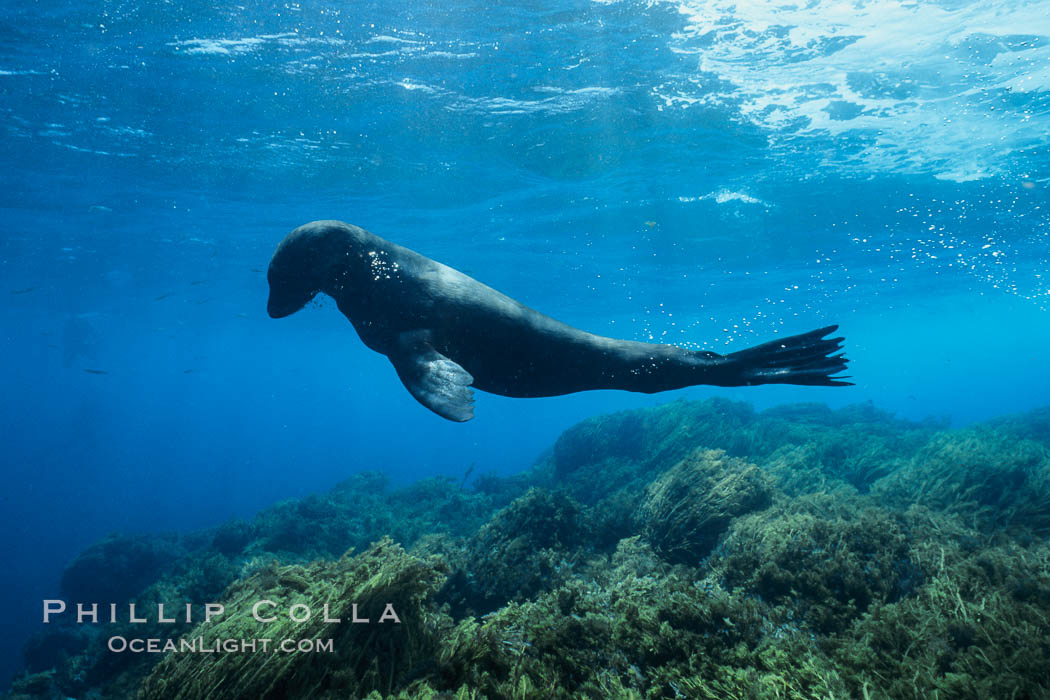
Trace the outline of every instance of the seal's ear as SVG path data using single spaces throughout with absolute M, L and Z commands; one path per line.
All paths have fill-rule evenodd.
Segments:
M 470 386 L 474 379 L 464 368 L 433 348 L 429 341 L 429 333 L 423 330 L 399 334 L 395 350 L 388 355 L 405 387 L 422 404 L 439 415 L 449 420 L 460 422 L 471 420 L 474 416 L 473 406 L 474 396 Z

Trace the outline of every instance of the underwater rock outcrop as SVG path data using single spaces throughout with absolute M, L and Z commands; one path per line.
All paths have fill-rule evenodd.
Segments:
M 179 558 L 186 554 L 186 549 L 175 536 L 140 535 L 123 535 L 113 534 L 90 546 L 69 564 L 62 575 L 61 588 L 63 596 L 72 600 L 96 602 L 100 604 L 124 603 L 168 572 Z
M 685 694 L 693 677 L 740 653 L 738 646 L 748 647 L 753 639 L 760 637 L 763 624 L 760 607 L 752 601 L 732 598 L 717 587 L 691 578 L 663 563 L 648 546 L 634 538 L 624 541 L 612 557 L 607 557 L 586 576 L 579 576 L 526 602 L 512 603 L 481 619 L 467 618 L 446 639 L 440 655 L 445 679 L 455 679 L 450 688 L 466 686 L 489 697 L 558 698 L 583 697 L 642 697 L 650 691 L 662 696 L 676 686 Z
M 909 463 L 880 480 L 875 486 L 877 498 L 901 507 L 918 502 L 934 509 L 958 515 L 975 528 L 987 532 L 1004 529 L 1024 529 L 1043 535 L 1050 534 L 1050 450 L 1033 440 L 1022 439 L 983 427 L 939 433 L 917 452 Z
M 698 449 L 650 484 L 638 518 L 643 532 L 656 551 L 672 562 L 695 565 L 712 550 L 733 519 L 745 514 L 768 507 L 772 501 L 771 480 L 754 465 L 738 458 L 727 457 L 722 450 Z
M 923 573 L 910 556 L 906 524 L 900 516 L 862 503 L 850 508 L 824 498 L 807 497 L 783 504 L 768 511 L 734 521 L 711 566 L 727 588 L 759 597 L 773 608 L 770 617 L 779 624 L 805 627 L 820 633 L 838 633 L 875 603 L 892 602 L 913 591 L 922 583 Z
M 700 402 L 677 401 L 663 406 L 592 417 L 569 429 L 557 441 L 550 455 L 537 466 L 541 474 L 549 474 L 550 482 L 566 489 L 582 503 L 589 506 L 618 493 L 643 491 L 655 474 L 674 465 L 698 447 L 724 450 L 729 456 L 744 458 L 762 467 L 786 452 L 799 451 L 806 453 L 801 465 L 808 470 L 807 481 L 796 480 L 793 487 L 801 492 L 813 492 L 812 476 L 849 485 L 864 493 L 878 479 L 902 466 L 945 423 L 929 420 L 917 423 L 897 419 L 866 402 L 834 411 L 821 404 L 784 405 L 757 414 L 749 404 L 716 398 Z M 794 470 L 776 477 L 793 478 Z
M 849 681 L 852 692 L 895 698 L 1050 698 L 1050 680 L 1044 670 L 1050 667 L 1050 547 L 1047 542 L 1022 544 L 1008 540 L 994 546 L 957 518 L 919 507 L 906 513 L 911 525 L 911 554 L 925 573 L 923 584 L 893 602 L 877 602 L 850 629 L 833 641 L 831 661 Z
M 250 522 L 237 524 L 234 533 L 228 525 L 216 531 L 217 544 L 222 541 L 228 550 L 241 555 L 257 556 L 274 554 L 285 560 L 307 561 L 316 558 L 337 558 L 349 548 L 361 549 L 382 535 L 389 535 L 406 546 L 425 534 L 446 533 L 463 536 L 474 532 L 492 511 L 491 500 L 485 494 L 463 488 L 452 479 L 437 477 L 422 480 L 401 489 L 390 490 L 387 477 L 377 472 L 365 472 L 350 477 L 326 493 L 311 495 L 303 499 L 283 502 L 263 511 Z
M 864 405 L 837 410 L 806 404 L 756 412 L 746 404 L 714 400 L 685 402 L 590 419 L 567 431 L 533 469 L 516 476 L 430 479 L 392 490 L 378 473 L 358 474 L 326 493 L 284 503 L 205 532 L 158 538 L 115 537 L 89 549 L 70 569 L 68 591 L 87 596 L 103 570 L 129 571 L 128 580 L 109 594 L 149 606 L 171 601 L 221 601 L 240 616 L 172 625 L 49 626 L 26 645 L 30 673 L 15 682 L 6 700 L 65 698 L 412 698 L 908 698 L 1050 698 L 1050 495 L 1046 409 L 956 431 L 934 421 L 912 424 Z M 104 646 L 112 634 L 189 639 L 332 639 L 332 653 L 113 655 Z M 353 604 L 374 620 L 392 602 L 401 624 L 327 623 L 319 613 L 327 602 L 330 617 L 353 617 Z M 250 603 L 269 599 L 283 615 L 263 624 L 250 618 Z M 297 604 L 314 611 L 309 621 L 291 622 L 286 613 Z
M 755 411 L 749 404 L 721 399 L 713 399 L 703 402 L 678 402 L 654 408 L 621 412 L 589 418 L 567 430 L 556 440 L 551 457 L 555 474 L 560 482 L 574 484 L 582 482 L 601 489 L 589 494 L 582 487 L 576 495 L 583 503 L 590 503 L 627 483 L 637 473 L 674 465 L 699 446 L 722 449 L 734 456 L 743 456 L 751 453 L 752 436 L 749 427 L 754 423 Z
M 530 598 L 557 585 L 571 575 L 572 567 L 581 560 L 591 538 L 590 525 L 580 504 L 563 492 L 534 487 L 494 515 L 466 544 L 463 552 L 450 554 L 457 567 L 444 592 L 444 597 L 457 613 L 485 614 L 510 602 Z
M 444 579 L 446 569 L 439 560 L 427 561 L 408 555 L 400 546 L 384 538 L 359 555 L 302 566 L 269 566 L 228 588 L 222 602 L 227 613 L 218 621 L 203 622 L 186 634 L 186 639 L 196 639 L 201 648 L 220 648 L 213 654 L 171 652 L 144 681 L 138 696 L 142 700 L 218 700 L 240 698 L 275 700 L 282 698 L 334 696 L 361 697 L 375 690 L 387 693 L 405 685 L 420 664 L 426 667 L 435 656 L 442 628 L 451 624 L 432 604 L 432 597 Z M 269 640 L 270 651 L 223 652 L 220 647 L 225 640 Z M 252 611 L 264 600 L 257 619 Z M 331 644 L 319 651 L 313 646 L 318 643 Z M 311 644 L 311 651 L 303 651 L 302 642 Z

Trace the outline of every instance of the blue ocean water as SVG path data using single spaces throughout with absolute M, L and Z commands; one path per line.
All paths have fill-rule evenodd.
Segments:
M 103 534 L 203 527 L 329 486 L 360 469 L 382 468 L 399 481 L 474 470 L 507 473 L 527 467 L 570 424 L 591 414 L 687 397 L 730 396 L 762 407 L 790 401 L 870 402 L 906 417 L 949 416 L 956 425 L 1043 405 L 1047 401 L 1050 291 L 1050 2 L 709 2 L 500 2 L 224 3 L 96 1 L 4 4 L 0 11 L 0 89 L 3 233 L 0 237 L 0 366 L 3 484 L 0 488 L 5 636 L 0 641 L 0 674 L 16 671 L 22 639 L 37 624 L 41 599 L 55 595 L 63 564 Z M 530 401 L 479 395 L 474 422 L 452 425 L 422 408 L 403 390 L 387 360 L 365 348 L 329 299 L 280 322 L 267 318 L 265 267 L 278 241 L 296 225 L 318 218 L 340 218 L 433 257 L 568 323 L 602 334 L 726 351 L 835 322 L 843 328 L 855 388 L 695 388 L 656 397 L 604 392 Z

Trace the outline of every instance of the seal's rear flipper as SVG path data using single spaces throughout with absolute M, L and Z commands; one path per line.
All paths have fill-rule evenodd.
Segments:
M 473 404 L 474 398 L 472 388 L 473 378 L 464 368 L 433 348 L 429 342 L 427 332 L 404 333 L 399 336 L 397 350 L 388 355 L 405 387 L 422 404 L 439 415 L 453 421 L 464 422 L 474 418 Z
M 727 355 L 726 358 L 739 373 L 739 385 L 747 385 L 777 383 L 803 385 L 850 386 L 851 382 L 841 381 L 849 377 L 831 376 L 846 370 L 848 361 L 841 352 L 843 338 L 825 338 L 838 329 L 837 324 L 806 333 L 763 344 Z

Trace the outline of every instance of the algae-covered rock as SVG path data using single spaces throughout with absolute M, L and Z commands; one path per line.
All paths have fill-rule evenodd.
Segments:
M 388 533 L 397 541 L 407 546 L 425 535 L 446 534 L 453 536 L 467 536 L 477 531 L 491 516 L 495 509 L 493 497 L 479 491 L 464 488 L 458 480 L 445 477 L 433 477 L 417 481 L 390 492 L 386 499 L 393 516 L 394 524 Z
M 69 658 L 84 651 L 94 638 L 87 629 L 77 626 L 56 624 L 35 633 L 24 643 L 23 652 L 26 671 L 31 674 L 52 670 L 66 662 Z
M 943 422 L 928 420 L 918 423 L 900 420 L 866 402 L 832 410 L 821 404 L 794 404 L 771 408 L 758 415 L 757 426 L 750 429 L 766 435 L 761 442 L 764 449 L 750 456 L 776 477 L 780 488 L 790 495 L 817 493 L 847 485 L 862 493 L 867 491 L 875 481 L 899 468 L 924 445 L 936 430 L 945 426 Z M 782 468 L 791 462 L 802 468 L 797 470 Z
M 435 656 L 441 630 L 451 622 L 437 610 L 430 599 L 445 577 L 445 568 L 438 562 L 428 562 L 411 556 L 387 538 L 357 556 L 302 566 L 274 566 L 232 586 L 222 601 L 226 612 L 221 619 L 201 623 L 186 635 L 187 640 L 197 638 L 204 649 L 227 640 L 270 640 L 269 651 L 220 651 L 212 654 L 170 652 L 145 680 L 138 696 L 143 700 L 173 700 L 239 698 L 273 699 L 291 697 L 360 697 L 377 689 L 388 694 L 411 683 L 418 664 L 426 664 Z M 300 641 L 331 641 L 331 651 L 295 651 Z M 260 601 L 268 601 L 263 608 L 264 623 L 254 619 L 251 609 Z M 393 609 L 399 621 L 378 622 L 387 609 Z M 370 618 L 370 623 L 354 623 L 355 605 L 358 616 Z M 281 650 L 283 640 L 293 641 L 292 652 Z
M 384 501 L 388 480 L 384 475 L 374 472 L 363 472 L 347 479 L 328 492 L 310 495 L 302 499 L 285 501 L 263 511 L 254 518 L 251 524 L 259 539 L 246 550 L 252 553 L 265 552 L 275 553 L 283 560 L 307 561 L 317 558 L 336 558 L 348 549 L 366 546 L 368 542 L 384 534 L 389 534 L 394 524 L 394 514 Z
M 462 536 L 472 534 L 492 514 L 492 500 L 485 494 L 463 488 L 453 479 L 437 477 L 422 480 L 398 489 L 390 489 L 387 477 L 377 472 L 363 472 L 346 479 L 327 492 L 279 503 L 262 511 L 250 521 L 237 521 L 217 528 L 214 537 L 214 547 L 232 556 L 258 557 L 269 553 L 284 561 L 308 561 L 319 558 L 337 558 L 348 549 L 366 547 L 371 542 L 387 534 L 407 547 L 425 534 L 446 533 Z
M 991 420 L 983 424 L 989 429 L 1021 439 L 1032 440 L 1050 449 L 1050 407 L 1044 407 L 1026 413 L 1008 416 Z
M 478 615 L 489 612 L 512 600 L 522 600 L 555 586 L 571 574 L 572 568 L 591 541 L 591 528 L 579 503 L 565 493 L 533 488 L 494 515 L 470 540 L 456 563 L 456 570 L 443 594 L 459 615 L 468 610 Z
M 875 487 L 875 494 L 881 501 L 903 508 L 914 502 L 961 516 L 968 524 L 985 531 L 1004 528 L 1025 529 L 1041 534 L 1050 534 L 1050 459 L 1047 448 L 1032 440 L 1019 440 L 1008 434 L 980 427 L 937 434 L 913 459 L 907 466 L 880 480 Z
M 981 548 L 946 541 L 927 549 L 926 566 L 933 570 L 930 580 L 914 595 L 893 603 L 877 605 L 843 637 L 834 657 L 856 693 L 865 692 L 872 697 L 919 699 L 934 697 L 959 698 L 1050 698 L 1050 575 L 1050 548 L 1046 544 L 1024 549 L 1015 545 Z
M 442 675 L 452 688 L 463 685 L 481 690 L 488 697 L 562 698 L 575 697 L 603 697 L 599 688 L 619 685 L 643 694 L 654 687 L 649 675 L 652 669 L 673 665 L 707 664 L 758 633 L 754 629 L 762 624 L 757 605 L 747 601 L 734 602 L 718 589 L 674 574 L 634 539 L 614 559 L 618 565 L 593 579 L 575 578 L 528 601 L 509 604 L 482 619 L 466 618 L 443 642 L 441 653 Z
M 115 610 L 117 622 L 109 622 L 107 608 L 100 608 L 100 624 L 75 624 L 75 615 L 68 613 L 48 624 L 27 642 L 24 651 L 29 669 L 55 668 L 54 681 L 65 697 L 82 697 L 97 693 L 102 697 L 131 697 L 142 679 L 159 659 L 159 654 L 110 652 L 106 641 L 112 637 L 137 638 L 156 638 L 180 635 L 191 627 L 177 614 L 173 623 L 159 623 L 156 613 L 158 604 L 166 605 L 167 611 L 178 610 L 185 601 L 215 601 L 239 573 L 239 568 L 225 556 L 212 550 L 196 550 L 168 563 L 164 575 Z M 136 615 L 144 616 L 145 622 L 130 622 L 129 603 L 136 605 Z
M 722 451 L 699 449 L 650 484 L 639 518 L 646 536 L 656 551 L 674 563 L 696 564 L 712 549 L 733 518 L 770 506 L 772 496 L 769 480 L 756 466 L 741 459 L 729 457 Z
M 699 446 L 719 447 L 733 454 L 745 454 L 749 438 L 746 426 L 754 419 L 754 410 L 749 404 L 721 399 L 712 399 L 702 402 L 677 401 L 665 406 L 593 417 L 574 426 L 561 435 L 555 444 L 552 457 L 557 477 L 563 480 L 577 472 L 573 480 L 592 481 L 603 490 L 622 485 L 614 478 L 625 464 L 669 466 L 680 460 Z M 583 503 L 594 502 L 586 499 L 586 494 L 575 494 Z
M 490 698 L 1050 698 L 1050 547 L 1050 498 L 1045 411 L 951 432 L 936 422 L 909 423 L 864 404 L 835 410 L 819 405 L 798 405 L 756 412 L 745 404 L 716 400 L 685 402 L 590 419 L 567 432 L 532 470 L 510 477 L 440 477 L 393 489 L 379 473 L 358 474 L 326 493 L 278 504 L 252 517 L 188 536 L 112 538 L 89 550 L 71 570 L 67 592 L 89 593 L 101 571 L 129 572 L 127 586 L 115 592 L 148 610 L 160 603 L 223 601 L 230 614 L 212 621 L 84 626 L 53 624 L 26 648 L 35 673 L 18 680 L 8 698 L 314 697 L 471 699 Z M 331 653 L 170 653 L 161 655 L 109 653 L 104 642 L 110 635 L 194 639 L 333 639 Z M 251 618 L 251 604 L 272 599 L 277 618 L 264 624 Z M 287 613 L 300 603 L 315 612 L 308 622 L 292 623 Z M 376 624 L 384 603 L 391 602 L 402 623 Z M 373 624 L 345 624 L 354 602 Z M 365 547 L 390 534 L 359 556 L 338 558 L 344 546 Z M 344 623 L 324 623 L 323 604 Z
M 779 608 L 778 622 L 793 624 L 803 623 L 822 634 L 840 630 L 875 603 L 893 601 L 915 589 L 921 581 L 922 572 L 911 558 L 904 524 L 892 514 L 877 508 L 863 507 L 831 509 L 821 506 L 820 500 L 809 500 L 778 507 L 767 512 L 744 517 L 733 523 L 713 566 L 728 587 L 755 595 Z
M 113 534 L 88 547 L 63 572 L 61 583 L 62 593 L 68 600 L 104 604 L 126 602 L 171 569 L 175 562 L 187 552 L 174 535 L 121 535 Z
M 863 492 L 875 481 L 907 462 L 944 423 L 933 421 L 915 423 L 901 420 L 866 403 L 833 410 L 821 404 L 793 404 L 756 413 L 749 404 L 716 398 L 701 402 L 677 401 L 662 406 L 589 418 L 566 431 L 557 441 L 551 455 L 537 466 L 537 477 L 548 471 L 553 483 L 568 490 L 584 505 L 594 505 L 615 493 L 643 490 L 653 474 L 667 469 L 698 448 L 719 449 L 762 466 L 779 450 L 802 448 L 807 452 L 806 465 L 823 479 L 844 482 Z M 791 493 L 811 493 L 815 487 L 798 479 Z
M 30 673 L 14 680 L 10 691 L 0 696 L 4 700 L 66 700 L 66 695 L 61 689 L 56 678 L 56 673 L 53 669 L 37 673 Z
M 260 528 L 254 523 L 238 518 L 225 522 L 216 528 L 212 536 L 212 548 L 218 552 L 227 556 L 232 557 L 244 554 L 250 544 L 260 536 Z
M 761 465 L 764 472 L 768 474 L 780 492 L 789 497 L 797 497 L 823 493 L 838 492 L 845 499 L 851 498 L 858 493 L 858 489 L 839 475 L 827 468 L 819 446 L 812 443 L 801 445 L 789 444 L 773 452 Z
M 783 698 L 848 697 L 845 684 L 816 645 L 804 636 L 774 636 L 761 603 L 752 598 L 732 596 L 711 579 L 693 580 L 686 570 L 663 563 L 638 537 L 625 540 L 604 567 L 590 567 L 591 576 L 574 579 L 529 601 L 511 604 L 480 620 L 464 619 L 442 643 L 440 676 L 448 689 L 465 687 L 481 691 L 485 697 L 541 699 L 578 698 Z

